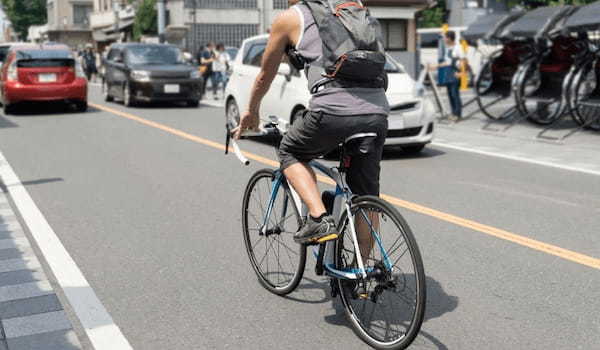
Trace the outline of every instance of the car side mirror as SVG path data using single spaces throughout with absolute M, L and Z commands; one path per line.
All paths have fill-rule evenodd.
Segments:
M 286 77 L 286 80 L 290 81 L 292 70 L 291 72 L 291 67 L 288 63 L 284 63 L 282 62 L 279 67 L 277 73 Z

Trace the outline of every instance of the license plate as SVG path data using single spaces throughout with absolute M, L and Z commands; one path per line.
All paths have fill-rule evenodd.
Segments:
M 56 74 L 52 73 L 44 73 L 38 75 L 38 79 L 40 83 L 46 83 L 55 82 L 57 81 L 57 77 Z
M 164 92 L 167 93 L 179 93 L 180 91 L 180 86 L 177 84 L 168 84 L 164 85 Z

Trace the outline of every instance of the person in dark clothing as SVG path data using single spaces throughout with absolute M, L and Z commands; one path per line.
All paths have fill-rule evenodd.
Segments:
M 87 44 L 85 49 L 81 55 L 82 59 L 82 63 L 84 71 L 88 80 L 90 82 L 94 76 L 97 75 L 96 56 L 93 50 L 93 46 L 91 44 Z
M 209 42 L 205 48 L 201 52 L 198 56 L 202 74 L 203 78 L 203 88 L 202 92 L 205 93 L 206 89 L 207 82 L 210 78 L 213 88 L 217 84 L 214 73 L 213 68 L 213 63 L 216 57 L 214 50 L 215 50 L 215 45 L 213 42 Z

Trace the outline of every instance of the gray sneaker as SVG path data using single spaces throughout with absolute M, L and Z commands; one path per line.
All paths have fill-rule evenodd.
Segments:
M 294 240 L 298 243 L 306 244 L 315 243 L 320 243 L 338 238 L 338 232 L 333 217 L 328 215 L 323 217 L 320 222 L 317 222 L 309 215 L 304 225 L 294 236 Z

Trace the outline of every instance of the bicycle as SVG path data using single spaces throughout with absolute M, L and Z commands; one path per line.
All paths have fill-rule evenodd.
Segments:
M 323 198 L 329 213 L 336 218 L 339 235 L 337 240 L 313 244 L 312 249 L 316 262 L 315 271 L 317 275 L 330 277 L 331 297 L 340 296 L 347 317 L 355 333 L 365 342 L 376 349 L 403 349 L 410 345 L 417 335 L 423 322 L 426 299 L 425 275 L 421 256 L 415 239 L 410 228 L 399 212 L 387 202 L 375 196 L 355 196 L 345 184 L 344 175 L 350 164 L 352 156 L 367 149 L 368 143 L 377 136 L 373 133 L 352 135 L 339 148 L 339 167 L 328 167 L 317 161 L 309 162 L 311 166 L 335 182 L 335 192 L 323 191 Z M 249 259 L 261 285 L 269 291 L 280 296 L 291 293 L 299 285 L 305 269 L 307 245 L 301 245 L 293 242 L 293 234 L 299 230 L 308 212 L 298 195 L 288 183 L 281 170 L 261 169 L 254 173 L 247 184 L 243 198 L 242 220 L 244 240 Z M 230 140 L 230 127 L 228 121 L 226 145 L 227 154 L 230 141 L 235 155 L 246 165 L 250 164 L 234 140 Z M 259 133 L 248 136 L 262 136 L 281 137 L 276 125 L 270 123 Z

